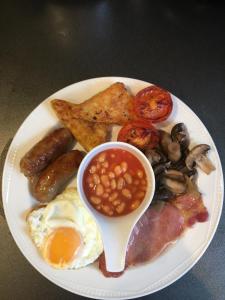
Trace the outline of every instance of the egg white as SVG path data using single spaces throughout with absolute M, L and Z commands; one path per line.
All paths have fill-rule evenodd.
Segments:
M 46 239 L 54 229 L 61 227 L 70 227 L 75 229 L 80 234 L 82 242 L 80 248 L 73 261 L 65 265 L 51 265 L 56 268 L 69 269 L 77 269 L 88 265 L 96 260 L 103 251 L 103 246 L 100 233 L 95 222 L 89 213 L 83 205 L 75 188 L 67 188 L 64 192 L 56 197 L 56 199 L 51 202 L 45 207 L 40 208 L 31 212 L 28 217 L 27 220 L 31 237 L 44 259 L 46 257 L 44 252 Z

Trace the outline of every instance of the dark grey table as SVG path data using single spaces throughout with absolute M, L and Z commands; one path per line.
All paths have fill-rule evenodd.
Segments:
M 199 116 L 210 132 L 218 148 L 223 164 L 225 163 L 225 48 L 225 5 L 220 1 L 156 1 L 133 0 L 129 1 L 93 1 L 13 0 L 2 0 L 0 6 L 0 134 L 1 174 L 6 153 L 13 136 L 24 119 L 41 101 L 54 92 L 72 83 L 89 78 L 114 75 L 142 79 L 159 85 L 169 90 L 187 103 Z M 0 225 L 0 299 L 78 299 L 83 298 L 70 293 L 52 284 L 38 273 L 26 260 L 16 246 L 10 234 L 1 208 Z M 225 300 L 225 215 L 223 214 L 216 234 L 207 251 L 197 264 L 183 277 L 174 284 L 159 292 L 143 298 L 154 300 L 169 299 L 196 300 Z

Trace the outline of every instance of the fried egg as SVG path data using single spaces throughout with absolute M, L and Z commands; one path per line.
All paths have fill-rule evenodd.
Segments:
M 75 188 L 67 188 L 64 192 L 56 197 L 56 199 L 51 202 L 46 206 L 32 211 L 27 218 L 27 223 L 29 227 L 29 231 L 32 239 L 46 262 L 52 266 L 59 269 L 77 269 L 88 265 L 96 260 L 103 251 L 103 246 L 100 233 L 94 220 L 82 203 Z

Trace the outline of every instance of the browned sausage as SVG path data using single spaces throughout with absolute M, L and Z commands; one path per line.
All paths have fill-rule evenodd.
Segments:
M 83 156 L 82 152 L 76 150 L 72 150 L 67 153 L 62 155 L 58 158 L 52 163 L 42 172 L 37 180 L 33 180 L 33 187 L 31 181 L 31 192 L 35 198 L 41 202 L 45 203 L 50 201 L 55 198 L 55 196 L 61 192 L 69 181 L 75 174 L 82 160 Z
M 74 138 L 68 129 L 64 128 L 60 128 L 55 130 L 49 134 L 31 148 L 20 161 L 20 168 L 22 173 L 27 177 L 32 176 L 42 171 L 47 165 L 53 161 L 58 157 L 69 150 L 73 147 Z

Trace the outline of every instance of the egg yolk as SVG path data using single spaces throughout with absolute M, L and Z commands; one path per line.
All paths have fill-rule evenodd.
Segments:
M 48 238 L 45 249 L 46 250 L 48 251 L 45 252 L 47 261 L 52 264 L 60 266 L 68 263 L 73 259 L 77 252 L 81 244 L 81 239 L 79 234 L 75 229 L 67 227 L 60 227 L 62 228 L 58 228 L 52 232 Z

